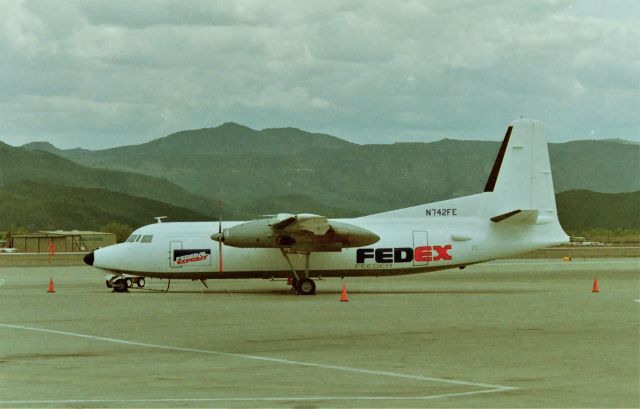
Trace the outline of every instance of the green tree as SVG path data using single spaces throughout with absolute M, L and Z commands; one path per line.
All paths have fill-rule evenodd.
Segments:
M 5 240 L 6 238 L 7 246 L 8 246 L 12 244 L 11 240 L 13 235 L 27 233 L 28 231 L 27 227 L 22 226 L 18 226 L 14 224 L 11 224 L 9 228 L 7 230 L 4 235 Z
M 131 226 L 115 221 L 113 221 L 103 226 L 99 229 L 103 232 L 114 233 L 116 236 L 116 241 L 119 243 L 124 242 L 130 235 L 133 231 L 133 228 Z

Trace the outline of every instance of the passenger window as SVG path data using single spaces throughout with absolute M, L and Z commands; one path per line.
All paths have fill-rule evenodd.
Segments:
M 142 235 L 141 243 L 151 243 L 153 238 L 153 235 L 144 235 L 143 237 Z

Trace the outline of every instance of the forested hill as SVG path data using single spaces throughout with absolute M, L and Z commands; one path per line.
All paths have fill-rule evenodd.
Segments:
M 98 169 L 81 165 L 50 152 L 13 147 L 0 142 L 0 187 L 10 184 L 27 181 L 38 182 L 52 186 L 63 186 L 98 188 L 134 196 L 144 197 L 183 207 L 189 208 L 199 212 L 213 213 L 210 209 L 215 209 L 216 203 L 213 199 L 206 199 L 188 191 L 168 180 L 151 175 L 144 175 L 130 171 L 121 171 L 105 169 Z
M 595 229 L 606 229 L 610 230 L 631 229 L 640 232 L 640 191 L 627 193 L 608 194 L 581 190 L 562 192 L 556 196 L 559 218 L 564 230 L 581 231 Z
M 117 222 L 133 227 L 154 223 L 157 216 L 167 216 L 169 221 L 206 221 L 212 219 L 195 211 L 153 200 L 95 188 L 84 188 L 60 186 L 41 182 L 20 182 L 0 187 L 0 196 L 2 203 L 0 214 L 0 231 L 6 231 L 18 227 L 31 231 L 60 229 L 65 230 L 98 230 L 110 222 Z

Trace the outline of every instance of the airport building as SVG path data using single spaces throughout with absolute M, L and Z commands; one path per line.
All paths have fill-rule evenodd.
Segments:
M 48 253 L 50 244 L 53 243 L 56 252 L 85 252 L 92 251 L 100 247 L 105 247 L 116 243 L 116 235 L 111 233 L 88 231 L 77 231 L 79 230 L 67 231 L 58 230 L 56 231 L 41 231 L 33 233 L 16 234 L 11 237 L 11 247 L 16 248 L 18 252 L 35 253 Z

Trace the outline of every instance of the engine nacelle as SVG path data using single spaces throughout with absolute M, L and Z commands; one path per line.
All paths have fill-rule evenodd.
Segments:
M 270 224 L 270 220 L 255 220 L 240 224 L 223 230 L 222 234 L 213 234 L 212 239 L 218 241 L 221 239 L 224 244 L 235 247 L 250 248 L 259 248 L 280 247 L 277 243 L 277 238 L 274 234 L 274 230 Z

